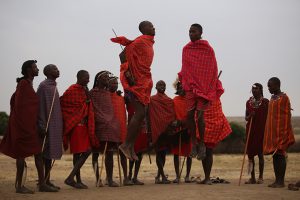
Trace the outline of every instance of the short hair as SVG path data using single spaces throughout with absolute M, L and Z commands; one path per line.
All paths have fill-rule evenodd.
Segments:
M 88 74 L 88 71 L 84 70 L 79 70 L 77 74 L 77 79 L 83 78 L 82 77 L 86 74 Z
M 16 80 L 18 84 L 22 79 L 24 79 L 24 76 L 27 76 L 28 76 L 27 71 L 29 69 L 33 66 L 31 65 L 38 62 L 35 60 L 28 60 L 26 61 L 22 64 L 21 73 L 23 76 L 23 77 L 17 78 Z
M 143 21 L 141 22 L 140 22 L 139 26 L 139 30 L 142 34 L 143 33 L 143 29 L 145 26 L 146 25 L 151 22 L 147 21 Z
M 48 74 L 51 69 L 51 68 L 55 66 L 54 64 L 49 64 L 45 66 L 43 70 L 44 75 L 47 76 L 48 76 Z
M 201 35 L 203 33 L 203 29 L 201 25 L 196 23 L 195 23 L 190 26 L 193 27 L 194 27 L 198 29 L 199 31 L 200 33 L 201 31 Z
M 268 80 L 271 81 L 275 83 L 276 85 L 280 87 L 281 86 L 281 82 L 279 78 L 277 77 L 273 77 Z

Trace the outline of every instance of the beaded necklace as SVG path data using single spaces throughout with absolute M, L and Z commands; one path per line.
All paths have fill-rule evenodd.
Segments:
M 253 95 L 250 99 L 250 105 L 254 108 L 258 108 L 262 103 L 263 97 L 259 97 L 261 98 L 258 100 L 256 100 L 256 99 Z

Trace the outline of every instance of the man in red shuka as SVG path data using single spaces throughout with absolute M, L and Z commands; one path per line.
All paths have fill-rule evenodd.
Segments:
M 189 31 L 190 41 L 187 45 L 184 46 L 182 54 L 182 69 L 178 74 L 184 90 L 186 91 L 186 96 L 188 111 L 188 116 L 187 125 L 191 132 L 192 148 L 190 156 L 202 160 L 205 158 L 205 152 L 204 135 L 205 127 L 204 112 L 211 104 L 211 102 L 217 99 L 217 85 L 219 84 L 218 77 L 218 69 L 214 51 L 213 49 L 206 40 L 202 40 L 202 26 L 198 24 L 192 24 Z M 196 121 L 197 121 L 200 135 L 199 143 L 196 139 Z M 195 113 L 197 119 L 195 121 Z
M 121 67 L 120 68 L 120 79 L 125 92 L 125 95 L 130 97 L 130 100 L 134 106 L 135 112 L 133 116 L 128 125 L 128 133 L 125 142 L 119 146 L 120 149 L 128 159 L 133 160 L 137 160 L 138 158 L 134 151 L 134 145 L 143 121 L 145 116 L 145 107 L 150 101 L 151 90 L 153 85 L 151 71 L 151 66 L 154 54 L 153 47 L 154 41 L 155 29 L 152 23 L 148 21 L 144 21 L 139 24 L 139 30 L 143 34 L 132 41 L 124 37 L 120 37 L 112 38 L 111 40 L 122 45 L 126 46 L 125 50 L 120 54 Z

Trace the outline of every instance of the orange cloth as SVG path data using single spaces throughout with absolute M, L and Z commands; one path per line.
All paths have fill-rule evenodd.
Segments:
M 187 117 L 187 102 L 185 97 L 183 96 L 175 96 L 173 100 L 174 104 L 175 113 L 176 115 L 176 119 L 186 123 Z M 189 156 L 191 151 L 192 145 L 192 143 L 190 142 L 188 143 L 182 143 L 181 148 L 181 155 L 179 156 Z M 179 148 L 178 146 L 171 149 L 172 154 L 177 155 L 179 154 Z
M 145 105 L 149 104 L 150 100 L 151 90 L 153 85 L 151 71 L 151 65 L 153 60 L 154 54 L 153 46 L 154 42 L 154 37 L 147 35 L 142 35 L 138 37 L 133 41 L 131 41 L 123 37 L 111 38 L 112 41 L 126 46 L 125 51 L 126 49 L 126 56 L 127 62 L 121 64 L 120 71 L 120 80 L 124 89 L 133 93 L 141 103 Z M 133 76 L 135 81 L 135 85 L 131 86 L 128 83 L 126 78 L 124 74 L 129 68 Z
M 270 154 L 277 150 L 277 153 L 285 154 L 287 148 L 295 142 L 295 140 L 291 123 L 291 108 L 290 101 L 287 95 L 283 93 L 275 99 L 273 95 L 269 102 L 268 113 L 265 127 L 264 140 L 264 145 L 263 149 L 265 154 Z
M 170 98 L 165 94 L 158 93 L 155 95 L 151 96 L 151 100 L 149 106 L 149 113 L 151 129 L 152 137 L 152 143 L 154 144 L 158 138 L 160 134 L 162 134 L 167 128 L 170 123 L 175 120 L 175 112 L 173 100 Z
M 126 124 L 127 120 L 125 104 L 124 97 L 120 96 L 116 93 L 113 93 L 111 94 L 113 107 L 115 116 L 118 121 L 120 125 L 120 141 L 123 143 L 125 141 L 127 133 L 127 128 Z

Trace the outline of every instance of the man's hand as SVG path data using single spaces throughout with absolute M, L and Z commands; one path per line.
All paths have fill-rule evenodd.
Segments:
M 121 64 L 125 63 L 127 61 L 126 56 L 126 49 L 124 49 L 119 55 L 120 60 Z

